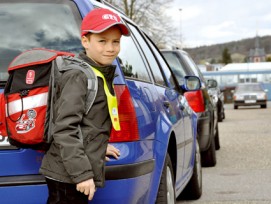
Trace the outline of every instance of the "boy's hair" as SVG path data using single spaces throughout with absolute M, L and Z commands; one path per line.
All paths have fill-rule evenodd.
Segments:
M 89 33 L 100 33 L 112 27 L 113 26 L 118 26 L 122 34 L 122 35 L 129 36 L 130 34 L 128 27 L 121 21 L 121 19 L 118 14 L 115 13 L 107 9 L 101 8 L 96 8 L 98 9 L 94 9 L 87 14 L 84 18 L 81 25 L 81 36 L 87 35 Z

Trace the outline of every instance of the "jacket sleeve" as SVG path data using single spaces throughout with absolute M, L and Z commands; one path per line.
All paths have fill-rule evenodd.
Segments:
M 80 130 L 79 125 L 82 119 L 83 115 L 85 111 L 85 105 L 87 90 L 87 77 L 81 71 L 77 70 L 71 70 L 64 73 L 61 80 L 60 89 L 60 96 L 57 101 L 57 108 L 55 111 L 56 115 L 55 122 L 53 138 L 54 136 L 54 142 L 59 146 L 61 158 L 66 170 L 75 184 L 80 182 L 94 177 L 92 167 L 84 150 L 83 141 L 83 137 Z

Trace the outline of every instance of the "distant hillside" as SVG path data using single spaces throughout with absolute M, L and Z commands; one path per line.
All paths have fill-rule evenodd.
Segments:
M 204 46 L 193 48 L 184 48 L 184 50 L 188 52 L 193 58 L 197 64 L 204 64 L 205 62 L 214 63 L 219 63 L 222 55 L 223 49 L 227 47 L 232 58 L 233 62 L 244 62 L 245 58 L 248 54 L 250 49 L 254 49 L 255 47 L 255 39 L 257 37 L 245 39 L 238 41 L 234 41 L 226 43 L 213 45 L 209 46 Z M 271 55 L 271 36 L 262 36 L 264 37 L 259 37 L 260 47 L 260 48 L 264 48 L 267 55 Z

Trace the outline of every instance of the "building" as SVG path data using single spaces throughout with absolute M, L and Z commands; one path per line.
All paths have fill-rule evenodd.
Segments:
M 248 62 L 265 62 L 266 60 L 266 55 L 265 50 L 264 48 L 260 48 L 259 36 L 257 35 L 256 34 L 255 43 L 255 49 L 250 49 L 248 58 Z

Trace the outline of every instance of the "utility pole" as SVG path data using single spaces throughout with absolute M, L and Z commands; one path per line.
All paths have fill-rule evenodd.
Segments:
M 182 49 L 183 48 L 182 43 L 182 8 L 179 8 L 180 14 L 180 49 Z

